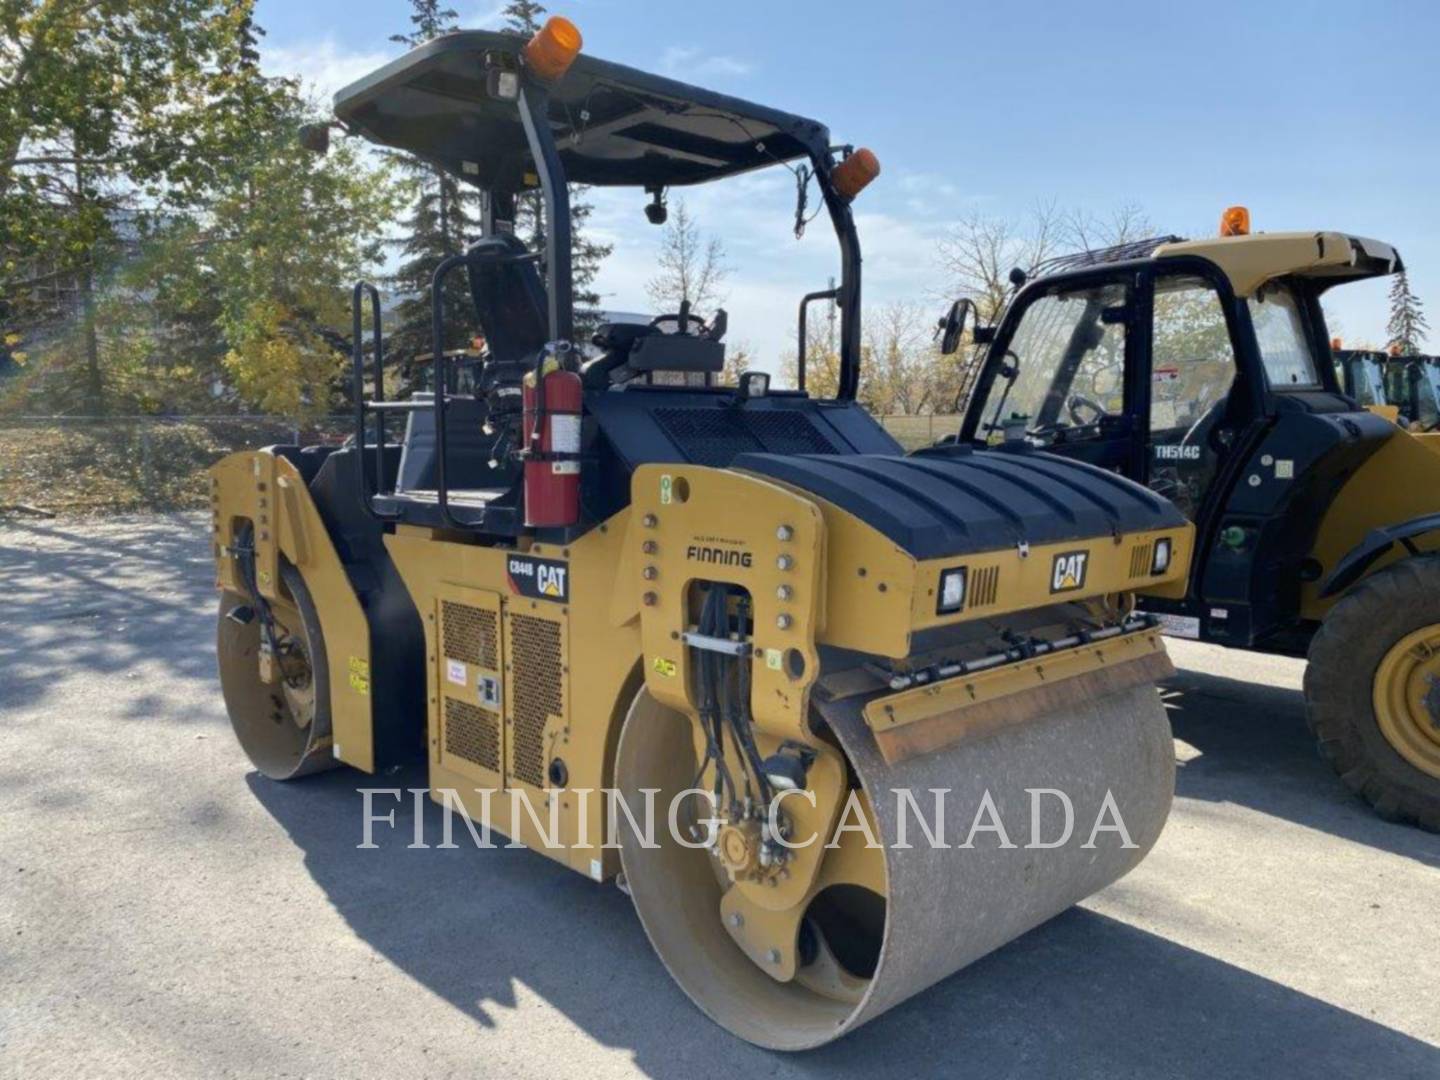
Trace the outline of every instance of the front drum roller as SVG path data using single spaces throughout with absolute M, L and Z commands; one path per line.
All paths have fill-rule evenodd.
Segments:
M 1172 803 L 1175 771 L 1169 724 L 1155 688 L 1143 686 L 1079 704 L 1064 715 L 1051 714 L 892 765 L 885 763 L 861 714 L 866 698 L 844 700 L 817 708 L 849 762 L 851 781 L 868 801 L 880 849 L 864 851 L 882 865 L 867 867 L 865 858 L 842 860 L 866 881 L 848 882 L 823 862 L 798 926 L 794 972 L 766 971 L 767 957 L 743 952 L 725 924 L 736 909 L 726 893 L 740 887 L 716 869 L 722 857 L 678 842 L 662 823 L 647 848 L 629 827 L 621 830 L 622 867 L 641 922 L 667 970 L 702 1011 L 736 1035 L 770 1050 L 803 1050 L 833 1041 L 1112 883 L 1137 865 L 1158 838 Z M 657 789 L 657 817 L 677 792 L 693 787 L 699 763 L 691 719 L 656 703 L 643 689 L 630 709 L 617 751 L 615 784 L 630 807 L 643 805 L 642 789 Z M 1074 805 L 1074 835 L 1061 847 L 1029 849 L 1032 788 L 1064 790 Z M 910 788 L 931 827 L 937 822 L 931 788 L 949 789 L 943 804 L 944 848 L 931 846 L 911 810 L 905 827 L 909 848 L 896 848 L 899 806 L 892 790 Z M 1014 848 L 1002 848 L 996 832 L 977 832 L 972 848 L 962 849 L 987 790 Z M 1102 832 L 1085 848 L 1108 792 L 1134 846 L 1113 832 Z M 1041 815 L 1042 841 L 1058 838 L 1062 810 L 1052 802 Z
M 336 766 L 332 746 L 328 664 L 318 617 L 310 594 L 297 567 L 283 561 L 280 575 L 285 597 L 269 602 L 277 639 L 282 645 L 282 655 L 272 662 L 269 680 L 262 677 L 262 633 L 260 616 L 250 598 L 228 591 L 222 592 L 218 613 L 217 652 L 222 692 L 235 735 L 256 769 L 273 780 L 290 780 Z

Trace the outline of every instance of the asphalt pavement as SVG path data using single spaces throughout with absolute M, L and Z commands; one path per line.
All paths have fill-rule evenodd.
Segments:
M 344 769 L 285 786 L 255 775 L 229 732 L 213 667 L 215 598 L 202 516 L 0 523 L 0 1077 L 434 1076 L 559 1077 L 677 1076 L 1254 1077 L 1440 1078 L 1440 837 L 1380 821 L 1344 790 L 1315 753 L 1304 723 L 1300 663 L 1184 643 L 1171 647 L 1181 673 L 1163 690 L 1176 735 L 1178 797 L 1165 835 L 1131 876 L 836 1044 L 802 1056 L 767 1053 L 737 1041 L 694 1010 L 654 958 L 626 897 L 525 850 L 408 850 L 414 807 L 399 807 L 396 838 L 360 851 L 360 787 L 422 787 L 423 769 L 374 778 Z M 438 808 L 424 803 L 422 826 L 438 836 Z

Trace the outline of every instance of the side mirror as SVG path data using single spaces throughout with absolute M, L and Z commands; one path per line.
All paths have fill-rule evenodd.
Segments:
M 305 124 L 300 127 L 298 136 L 301 146 L 307 151 L 322 155 L 328 152 L 330 139 L 329 134 L 330 124 L 326 122 Z
M 972 321 L 978 324 L 974 303 L 968 297 L 955 300 L 944 317 L 939 321 L 938 328 L 941 340 L 940 351 L 942 355 L 953 355 L 958 349 L 963 332 L 967 313 L 971 315 Z
M 728 313 L 720 307 L 711 318 L 710 327 L 707 335 L 712 341 L 722 341 L 728 329 Z

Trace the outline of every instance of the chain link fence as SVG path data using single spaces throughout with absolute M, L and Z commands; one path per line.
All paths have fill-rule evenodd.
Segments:
M 0 514 L 62 514 L 203 508 L 207 498 L 206 469 L 229 452 L 280 443 L 304 445 L 339 444 L 353 431 L 353 417 L 336 415 L 304 422 L 264 415 L 228 415 L 146 416 L 0 416 Z M 926 446 L 958 430 L 960 417 L 952 415 L 878 416 L 880 423 L 908 450 Z

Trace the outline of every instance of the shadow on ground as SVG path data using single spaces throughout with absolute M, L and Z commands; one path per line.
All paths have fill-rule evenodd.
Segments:
M 1175 737 L 1197 750 L 1199 755 L 1180 763 L 1177 779 L 1178 796 L 1241 805 L 1349 840 L 1414 859 L 1440 869 L 1440 838 L 1414 827 L 1387 822 L 1377 817 L 1365 802 L 1350 793 L 1319 754 L 1306 722 L 1303 695 L 1297 690 L 1248 682 L 1183 668 L 1162 689 Z
M 0 585 L 4 602 L 0 612 L 0 668 L 4 673 L 0 704 L 19 708 L 43 702 L 56 682 L 56 665 L 112 679 L 134 678 L 140 664 L 163 664 L 169 678 L 210 679 L 215 678 L 213 565 L 203 515 L 149 515 L 128 521 L 121 536 L 111 520 L 102 531 L 83 519 L 39 523 L 6 521 L 0 535 Z M 163 696 L 137 703 L 138 715 L 166 716 Z
M 658 1077 L 727 1074 L 885 1076 L 963 1072 L 968 1075 L 1229 1076 L 1373 1075 L 1431 1077 L 1440 1074 L 1440 1050 L 1361 1017 L 1107 917 L 1076 908 L 831 1047 L 799 1056 L 766 1053 L 732 1038 L 690 1006 L 654 957 L 626 897 L 524 850 L 476 850 L 456 822 L 457 850 L 410 850 L 417 818 L 411 795 L 376 802 L 381 813 L 395 806 L 395 828 L 377 827 L 378 850 L 359 850 L 362 805 L 357 786 L 422 787 L 425 773 L 418 766 L 378 781 L 341 770 L 288 786 L 250 775 L 253 794 L 303 851 L 307 868 L 358 936 L 425 986 L 487 1028 L 517 1003 L 516 987 L 522 983 L 602 1044 L 631 1050 L 638 1068 Z M 425 842 L 440 843 L 441 809 L 425 799 L 419 814 Z

